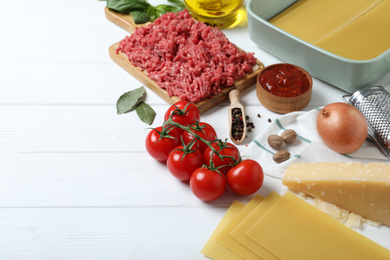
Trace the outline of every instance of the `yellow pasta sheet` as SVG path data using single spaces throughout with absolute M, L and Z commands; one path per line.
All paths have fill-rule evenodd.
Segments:
M 281 259 L 289 259 L 293 260 L 310 259 L 322 260 L 337 259 L 350 260 L 383 259 L 390 259 L 390 251 L 341 223 L 317 209 L 302 199 L 290 192 L 287 192 L 255 223 L 251 227 L 245 234 Z
M 254 208 L 262 202 L 264 198 L 260 195 L 256 194 L 248 203 L 234 218 L 234 219 L 223 228 L 216 238 L 219 243 L 228 248 L 236 254 L 245 259 L 254 259 L 252 260 L 260 259 L 264 259 L 257 255 L 251 250 L 244 245 L 240 243 L 231 236 L 229 234 L 246 216 L 252 212 Z
M 299 38 L 330 52 L 345 58 L 356 60 L 362 60 L 371 59 L 376 57 L 390 48 L 390 36 L 389 32 L 390 24 L 390 19 L 387 18 L 390 11 L 390 0 L 299 0 L 293 5 L 282 12 L 270 20 L 270 23 L 291 34 Z
M 293 193 L 289 191 L 282 196 L 272 191 L 265 199 L 259 195 L 254 196 L 246 205 L 236 201 L 232 205 L 204 247 L 202 253 L 215 260 L 224 259 L 289 259 L 294 260 L 309 259 L 324 260 L 333 259 L 354 260 L 379 259 L 383 260 L 390 259 L 390 251 L 317 209 Z
M 218 225 L 201 251 L 201 253 L 208 257 L 212 259 L 231 260 L 239 260 L 243 259 L 228 248 L 225 247 L 215 240 L 216 238 L 221 232 L 234 218 L 245 206 L 242 202 L 234 201 Z

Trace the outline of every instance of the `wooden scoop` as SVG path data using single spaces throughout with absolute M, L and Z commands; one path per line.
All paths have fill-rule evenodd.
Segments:
M 229 107 L 228 111 L 229 115 L 229 126 L 230 138 L 235 144 L 239 144 L 243 142 L 246 138 L 247 132 L 245 111 L 243 106 L 240 102 L 240 91 L 236 89 L 234 89 L 229 92 L 229 97 L 231 104 Z

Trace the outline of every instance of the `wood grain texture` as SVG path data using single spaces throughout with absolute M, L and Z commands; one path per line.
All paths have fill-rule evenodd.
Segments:
M 104 8 L 106 18 L 110 21 L 124 29 L 130 33 L 133 33 L 136 28 L 139 27 L 144 26 L 149 23 L 141 24 L 136 24 L 133 19 L 131 15 L 123 14 L 110 9 L 106 7 Z
M 146 72 L 142 71 L 131 63 L 128 58 L 124 53 L 117 53 L 117 50 L 119 43 L 115 43 L 109 47 L 109 54 L 112 60 L 153 91 L 171 105 L 181 99 L 176 96 L 169 96 L 167 92 L 158 86 L 158 84 L 149 78 Z M 242 91 L 256 84 L 256 78 L 258 74 L 264 67 L 263 63 L 257 59 L 252 72 L 247 74 L 244 78 L 239 79 L 235 81 L 233 86 L 222 88 L 220 93 L 209 98 L 202 100 L 199 102 L 195 103 L 202 114 L 213 107 L 228 99 L 228 94 L 233 88 Z M 111 21 L 129 32 L 134 32 L 135 28 L 139 27 L 144 25 L 136 25 L 130 15 L 126 15 L 118 13 L 107 8 L 105 8 L 106 17 Z
M 4 238 L 0 250 L 1 259 L 13 260 L 44 259 L 57 259 L 61 260 L 72 259 L 110 260 L 181 259 L 204 259 L 198 250 L 207 240 L 211 232 L 219 222 L 226 210 L 225 208 L 191 208 L 177 206 L 179 207 L 164 207 L 92 208 L 31 208 L 27 209 L 13 208 L 0 209 L 1 216 L 11 220 L 6 222 L 0 222 L 0 232 Z M 180 245 L 174 241 L 189 241 L 193 246 L 185 246 L 182 250 Z
M 124 115 L 116 115 L 115 104 L 109 106 L 79 105 L 52 106 L 44 105 L 20 105 L 0 106 L 0 121 L 2 125 L 0 132 L 0 154 L 20 152 L 26 153 L 37 152 L 55 152 L 108 152 L 145 152 L 145 139 L 151 128 L 161 125 L 164 119 L 164 113 L 168 108 L 168 104 L 152 105 L 157 112 L 154 124 L 150 126 L 142 122 L 134 111 Z M 243 144 L 247 144 L 269 125 L 268 118 L 274 119 L 278 115 L 267 110 L 263 107 L 251 106 L 246 106 L 246 114 L 251 117 L 251 120 L 256 126 Z M 219 138 L 223 140 L 229 137 L 228 118 L 228 112 L 223 105 L 203 114 L 202 121 L 211 123 L 216 131 Z M 256 117 L 259 112 L 263 116 L 260 118 Z M 164 103 L 160 98 L 160 103 Z
M 160 126 L 169 104 L 148 88 L 146 100 L 157 113 L 153 126 L 142 123 L 134 111 L 123 115 L 116 115 L 115 103 L 121 94 L 141 85 L 139 81 L 117 65 L 108 55 L 108 47 L 129 33 L 105 18 L 103 11 L 107 2 L 86 0 L 70 1 L 58 1 L 50 5 L 46 0 L 0 1 L 1 42 L 0 47 L 0 177 L 0 259 L 11 260 L 163 260 L 167 259 L 206 260 L 200 251 L 226 211 L 232 200 L 238 199 L 245 204 L 251 197 L 236 196 L 229 192 L 215 202 L 205 203 L 194 197 L 187 184 L 176 180 L 169 173 L 165 164 L 153 160 L 146 152 L 144 142 L 150 127 Z M 241 100 L 250 119 L 256 126 L 239 148 L 244 150 L 246 145 L 269 126 L 268 119 L 275 120 L 279 115 L 268 110 L 258 102 L 254 88 L 249 88 L 241 93 Z M 230 40 L 245 50 L 253 52 L 267 65 L 282 62 L 250 41 L 247 27 L 224 30 Z M 344 92 L 314 78 L 313 97 L 307 110 L 339 101 Z M 211 124 L 221 139 L 228 138 L 228 125 L 227 108 L 230 102 L 226 101 L 202 114 L 202 120 Z M 355 230 L 390 249 L 390 228 L 383 226 L 376 228 L 369 226 Z M 265 197 L 272 191 L 283 193 L 283 187 L 279 179 L 266 176 L 260 192 Z M 381 82 L 390 91 L 390 74 Z M 163 4 L 165 0 L 150 0 L 151 4 Z

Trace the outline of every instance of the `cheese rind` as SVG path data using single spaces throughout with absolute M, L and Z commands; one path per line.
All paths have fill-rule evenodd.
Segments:
M 378 163 L 367 163 L 369 164 L 354 163 L 319 162 L 321 163 L 295 163 L 290 165 L 287 169 L 282 180 L 283 184 L 292 190 L 308 194 L 323 201 L 331 203 L 371 220 L 390 226 L 390 164 Z

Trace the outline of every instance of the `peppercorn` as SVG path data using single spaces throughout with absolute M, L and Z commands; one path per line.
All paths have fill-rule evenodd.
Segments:
M 241 109 L 237 108 L 233 108 L 235 109 L 232 109 L 232 135 L 234 139 L 238 141 L 239 140 L 241 139 L 244 131 L 244 124 L 243 120 L 242 113 Z

